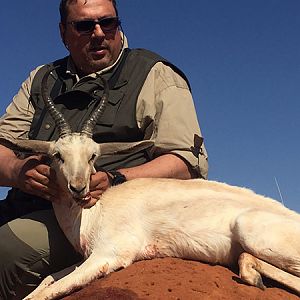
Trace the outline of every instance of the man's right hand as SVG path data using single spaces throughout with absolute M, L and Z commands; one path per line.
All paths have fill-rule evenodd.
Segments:
M 18 176 L 18 188 L 27 193 L 32 194 L 53 202 L 59 202 L 59 194 L 60 190 L 56 180 L 56 176 L 55 173 L 46 162 L 45 157 L 41 155 L 37 156 L 31 156 L 23 160 L 20 160 L 18 164 L 19 174 L 15 174 Z

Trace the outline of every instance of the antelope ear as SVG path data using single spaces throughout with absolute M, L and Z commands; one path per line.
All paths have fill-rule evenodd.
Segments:
M 0 144 L 14 151 L 29 154 L 47 154 L 50 152 L 51 146 L 54 142 L 35 140 L 17 139 L 13 139 L 7 140 L 9 139 L 0 138 Z
M 124 142 L 120 143 L 107 143 L 99 144 L 99 155 L 100 157 L 113 155 L 116 154 L 128 154 L 135 153 L 140 151 L 145 150 L 153 146 L 154 142 L 150 140 L 146 140 L 142 141 L 129 143 Z

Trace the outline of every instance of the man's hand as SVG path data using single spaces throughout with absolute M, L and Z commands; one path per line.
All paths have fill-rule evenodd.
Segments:
M 110 182 L 108 176 L 109 176 L 107 173 L 99 171 L 92 175 L 91 174 L 90 187 L 91 200 L 85 205 L 84 204 L 84 208 L 88 208 L 94 205 L 98 201 L 100 197 L 110 186 Z
M 18 176 L 19 181 L 18 185 L 21 190 L 27 193 L 35 195 L 50 201 L 58 203 L 61 196 L 59 187 L 56 181 L 56 176 L 54 172 L 46 162 L 45 157 L 41 156 L 32 156 L 21 161 L 20 169 Z

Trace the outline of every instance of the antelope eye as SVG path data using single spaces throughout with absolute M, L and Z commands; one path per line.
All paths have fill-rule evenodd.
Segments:
M 93 153 L 90 159 L 90 162 L 94 161 L 96 157 L 96 155 L 97 154 Z
M 57 152 L 54 154 L 54 158 L 55 158 L 61 162 L 64 163 L 64 160 L 59 152 Z

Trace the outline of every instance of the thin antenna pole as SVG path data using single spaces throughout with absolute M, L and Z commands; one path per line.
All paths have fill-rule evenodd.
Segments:
M 274 177 L 275 182 L 277 187 L 278 193 L 279 193 L 282 204 L 285 205 L 282 195 L 278 182 L 276 177 Z

